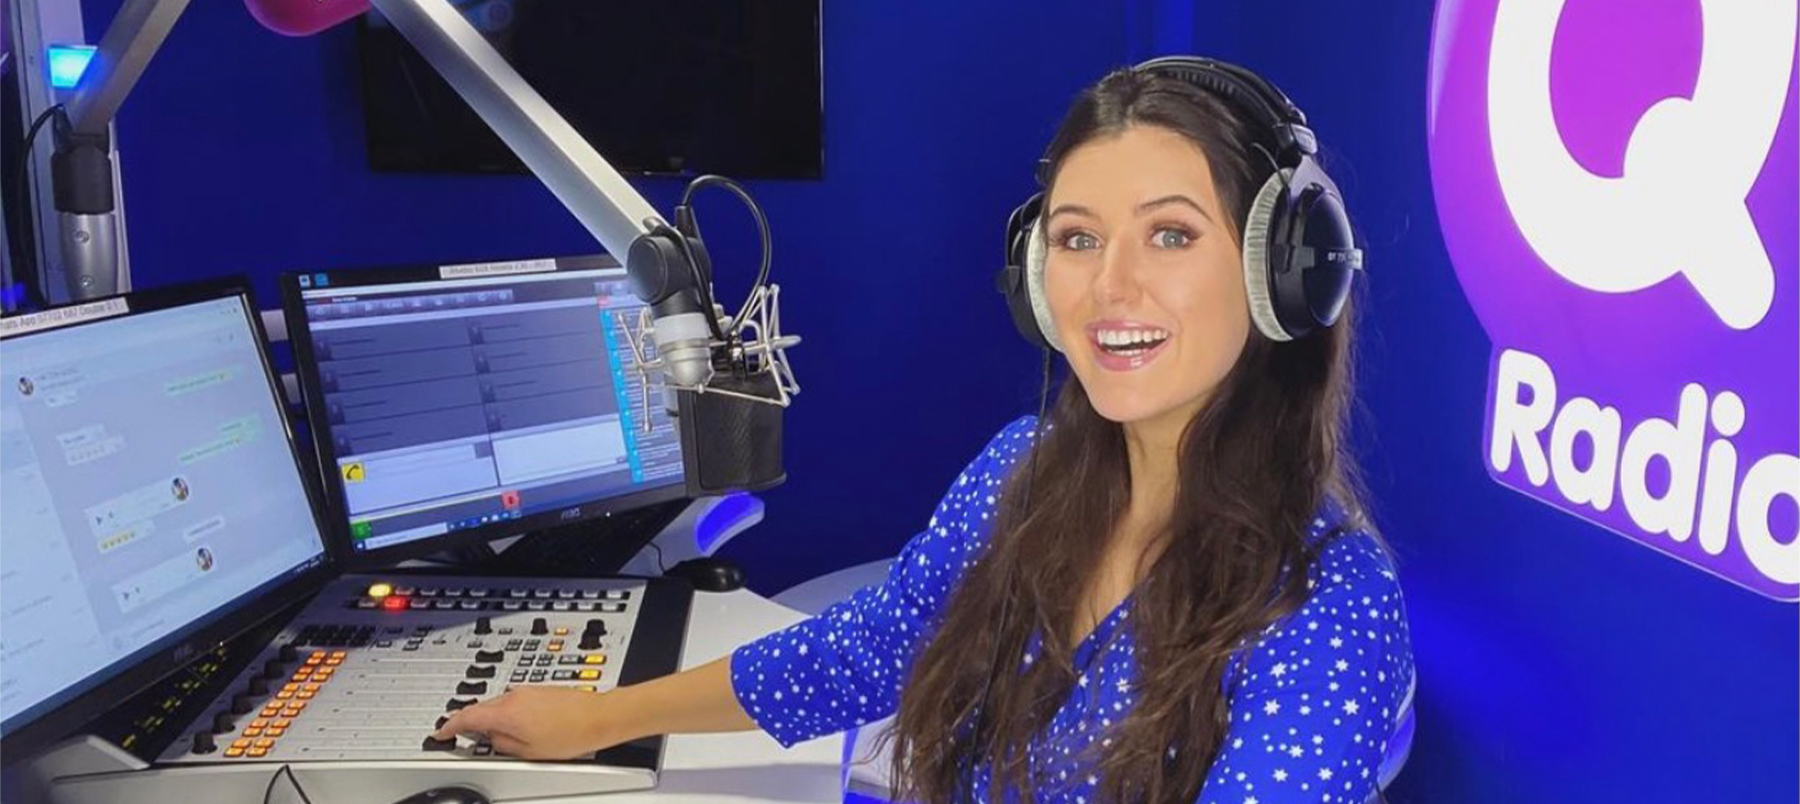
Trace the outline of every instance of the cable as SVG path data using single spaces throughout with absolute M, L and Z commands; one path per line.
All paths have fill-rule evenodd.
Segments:
M 290 764 L 284 763 L 270 778 L 263 797 L 263 804 L 270 804 L 276 781 L 285 773 L 288 777 L 295 791 L 299 796 L 304 804 L 314 804 L 292 772 Z
M 664 564 L 664 557 L 661 548 L 652 540 L 645 545 L 655 551 L 656 557 L 656 564 L 661 575 L 667 575 L 668 571 Z
M 63 104 L 55 104 L 44 110 L 28 128 L 14 164 L 15 194 L 21 233 L 36 232 L 25 212 L 29 205 L 28 188 L 25 176 L 35 139 L 44 124 L 64 110 Z M 38 283 L 39 278 L 36 260 L 32 258 L 30 269 L 24 269 L 26 260 L 21 260 L 14 264 L 21 268 L 19 280 L 24 286 L 30 303 L 35 307 L 40 308 L 48 306 L 47 298 Z M 25 241 L 22 237 L 17 239 L 23 255 L 30 253 L 30 247 L 25 247 Z M 34 235 L 32 242 L 37 243 Z
M 772 241 L 766 217 L 760 206 L 742 185 L 727 177 L 714 174 L 705 174 L 693 179 L 684 191 L 679 207 L 689 209 L 691 217 L 691 200 L 697 190 L 707 187 L 721 187 L 736 195 L 747 207 L 756 223 L 761 243 L 761 257 L 756 279 L 747 298 L 754 298 L 757 289 L 766 285 L 772 261 Z M 731 331 L 735 333 L 741 325 L 750 305 L 744 304 L 732 319 Z M 708 305 L 712 303 L 709 275 L 703 285 L 706 289 Z
M 1027 475 L 1021 486 L 1021 511 L 1029 508 L 1031 483 L 1035 478 L 1038 453 L 1042 445 L 1044 421 L 1052 376 L 1052 353 L 1048 347 L 1042 350 L 1042 374 L 1038 412 L 1033 424 L 1034 438 L 1026 469 Z M 999 636 L 1005 629 L 1011 610 L 1011 579 L 1007 577 L 1008 593 L 1002 597 L 1002 607 L 998 621 L 996 637 L 988 662 L 988 669 L 977 708 L 971 738 L 978 738 L 985 720 L 992 684 L 996 674 L 1001 642 Z M 974 758 L 970 756 L 963 769 L 966 794 L 973 795 L 972 775 Z

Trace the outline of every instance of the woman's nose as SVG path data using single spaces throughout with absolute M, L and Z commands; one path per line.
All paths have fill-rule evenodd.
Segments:
M 1137 271 L 1141 255 L 1130 245 L 1128 240 L 1115 240 L 1103 250 L 1100 271 L 1095 278 L 1093 287 L 1097 300 L 1103 304 L 1114 304 L 1128 302 L 1134 299 L 1139 290 Z

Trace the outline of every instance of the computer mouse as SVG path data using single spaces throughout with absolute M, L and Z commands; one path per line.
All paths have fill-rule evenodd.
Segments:
M 745 579 L 742 569 L 728 561 L 710 557 L 683 560 L 667 570 L 664 575 L 686 579 L 696 590 L 708 592 L 729 592 L 743 588 Z
M 454 785 L 425 790 L 402 799 L 394 804 L 491 804 L 491 800 L 483 792 L 471 787 Z

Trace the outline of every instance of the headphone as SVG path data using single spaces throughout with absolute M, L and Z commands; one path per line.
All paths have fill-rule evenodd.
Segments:
M 1363 251 L 1357 248 L 1340 191 L 1314 158 L 1317 142 L 1301 111 L 1272 84 L 1243 67 L 1201 57 L 1173 56 L 1153 59 L 1132 67 L 1133 72 L 1175 79 L 1218 97 L 1249 116 L 1252 126 L 1263 135 L 1253 147 L 1268 156 L 1275 169 L 1256 195 L 1243 227 L 1242 267 L 1252 320 L 1263 336 L 1275 341 L 1292 341 L 1337 322 L 1357 274 L 1363 271 Z M 1063 351 L 1043 290 L 1047 240 L 1042 228 L 1042 190 L 1012 212 L 1007 225 L 1007 264 L 995 280 L 1017 328 L 1026 339 L 1040 347 Z M 1037 179 L 1042 187 L 1049 183 L 1049 159 L 1040 159 Z

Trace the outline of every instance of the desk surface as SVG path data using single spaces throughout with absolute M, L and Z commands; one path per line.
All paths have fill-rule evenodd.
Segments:
M 659 804 L 674 801 L 714 804 L 761 802 L 836 804 L 842 800 L 841 779 L 842 735 L 823 737 L 785 749 L 761 731 L 728 734 L 672 735 L 666 740 L 662 778 L 656 790 L 541 800 L 546 804 Z M 740 644 L 803 619 L 805 615 L 745 590 L 728 593 L 699 593 L 695 594 L 682 666 L 685 670 L 724 656 Z

